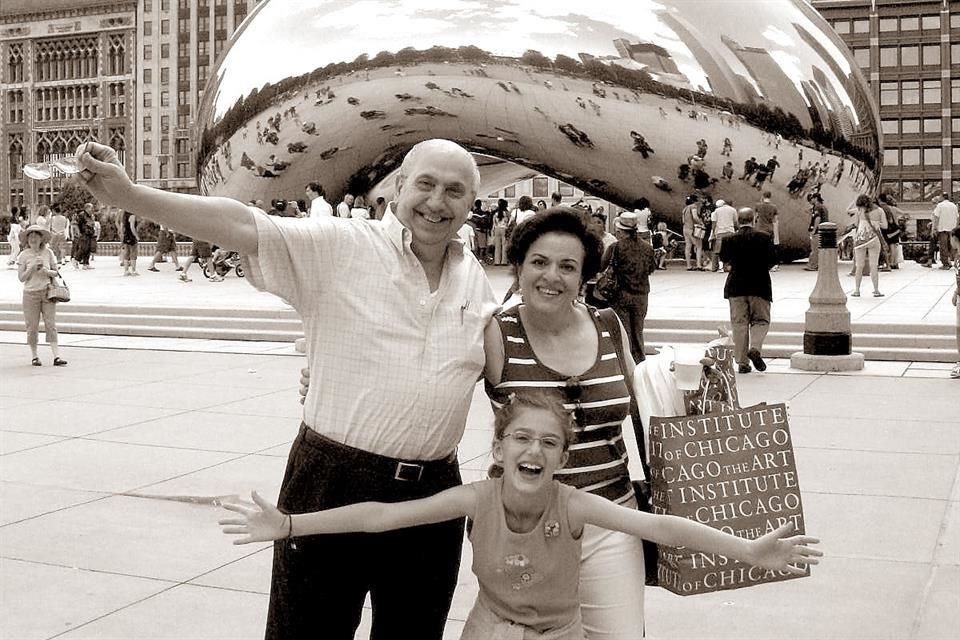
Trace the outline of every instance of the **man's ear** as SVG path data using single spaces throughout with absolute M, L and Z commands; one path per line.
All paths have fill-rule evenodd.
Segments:
M 398 173 L 395 180 L 395 191 L 394 200 L 399 195 L 402 189 L 404 181 L 404 177 L 402 173 Z

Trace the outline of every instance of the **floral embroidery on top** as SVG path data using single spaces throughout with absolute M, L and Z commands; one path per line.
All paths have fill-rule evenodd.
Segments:
M 504 566 L 497 570 L 498 572 L 506 575 L 511 583 L 511 588 L 516 591 L 527 588 L 543 580 L 543 576 L 537 573 L 529 558 L 522 554 L 513 554 L 505 557 L 503 562 Z
M 547 521 L 544 526 L 545 537 L 549 538 L 554 537 L 560 537 L 560 523 L 557 521 Z

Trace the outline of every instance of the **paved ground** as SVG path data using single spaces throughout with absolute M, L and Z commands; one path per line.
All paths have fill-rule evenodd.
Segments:
M 219 532 L 217 507 L 181 500 L 244 493 L 253 488 L 275 496 L 298 420 L 297 372 L 302 363 L 290 345 L 81 336 L 64 350 L 68 368 L 39 367 L 31 367 L 21 333 L 9 331 L 0 337 L 0 636 L 14 640 L 59 638 L 204 640 L 262 638 L 271 557 L 266 546 L 232 547 Z M 960 624 L 960 383 L 947 379 L 948 364 L 869 362 L 863 373 L 826 375 L 792 371 L 784 361 L 773 361 L 768 372 L 740 379 L 742 403 L 788 401 L 808 530 L 822 538 L 827 557 L 808 579 L 681 599 L 657 588 L 646 591 L 649 638 L 864 638 L 919 639 L 952 637 Z M 122 279 L 113 261 L 96 270 L 68 276 L 80 296 L 134 304 L 219 304 L 257 308 L 282 305 L 239 281 L 179 283 L 169 273 Z M 952 323 L 949 274 L 911 266 L 897 274 L 880 274 L 887 299 L 862 299 L 850 305 L 855 320 Z M 670 271 L 656 276 L 651 314 L 722 312 L 721 275 Z M 478 387 L 460 454 L 465 480 L 481 478 L 488 461 L 490 410 Z M 793 266 L 775 274 L 775 318 L 799 320 L 814 275 Z M 467 544 L 461 577 L 446 636 L 456 639 L 476 592 Z M 17 299 L 9 271 L 0 272 L 0 301 Z M 500 271 L 492 276 L 501 291 L 509 276 Z M 358 637 L 365 638 L 369 615 Z

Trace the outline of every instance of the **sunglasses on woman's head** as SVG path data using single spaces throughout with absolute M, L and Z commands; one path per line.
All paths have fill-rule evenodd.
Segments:
M 575 420 L 578 426 L 584 426 L 584 412 L 580 402 L 583 393 L 583 389 L 579 378 L 575 376 L 567 379 L 563 388 L 567 401 L 575 403 L 573 414 Z

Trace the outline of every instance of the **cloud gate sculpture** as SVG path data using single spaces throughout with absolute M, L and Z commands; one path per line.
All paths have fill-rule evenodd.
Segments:
M 808 254 L 809 195 L 819 191 L 836 223 L 857 194 L 876 190 L 881 149 L 877 112 L 863 76 L 839 38 L 804 0 L 651 0 L 535 3 L 517 0 L 344 0 L 304 3 L 271 0 L 261 3 L 236 33 L 206 89 L 197 118 L 198 176 L 201 192 L 245 200 L 300 197 L 307 181 L 321 182 L 334 202 L 344 193 L 390 193 L 389 177 L 407 150 L 422 139 L 451 138 L 476 154 L 484 180 L 481 196 L 536 172 L 556 177 L 595 196 L 630 209 L 637 198 L 646 196 L 654 211 L 677 225 L 687 195 L 751 206 L 766 189 L 779 209 L 781 242 L 791 259 Z M 756 169 L 743 176 L 752 158 Z

